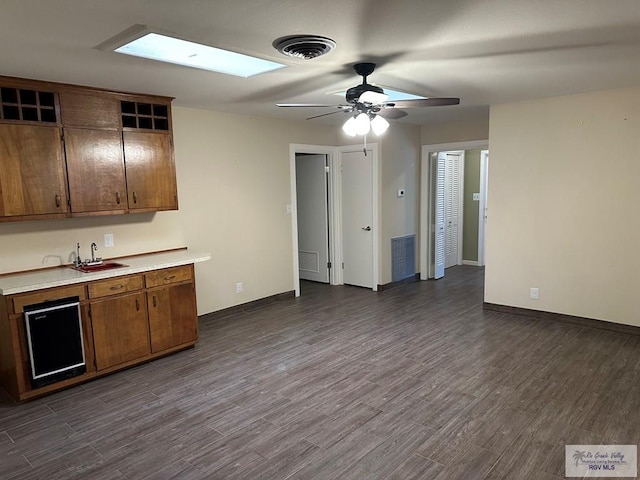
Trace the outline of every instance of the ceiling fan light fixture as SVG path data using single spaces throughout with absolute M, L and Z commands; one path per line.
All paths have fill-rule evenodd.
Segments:
M 370 125 L 375 135 L 379 136 L 385 133 L 389 126 L 389 122 L 385 119 L 379 115 L 375 115 L 370 121 Z
M 357 131 L 356 118 L 352 115 L 345 123 L 342 128 L 345 134 L 351 137 L 355 137 L 357 135 Z
M 369 117 L 367 113 L 359 113 L 355 118 L 356 135 L 364 135 L 368 134 L 371 128 L 371 122 Z

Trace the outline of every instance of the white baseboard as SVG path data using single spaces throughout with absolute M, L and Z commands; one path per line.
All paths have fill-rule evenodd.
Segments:
M 479 266 L 479 262 L 478 261 L 464 260 L 462 262 L 463 265 L 478 266 Z

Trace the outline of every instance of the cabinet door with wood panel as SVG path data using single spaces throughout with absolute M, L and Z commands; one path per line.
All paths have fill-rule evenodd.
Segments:
M 171 136 L 165 133 L 153 133 L 133 131 L 124 131 L 123 135 L 124 151 L 128 197 L 128 205 L 130 210 L 169 210 L 178 208 L 175 169 Z
M 61 129 L 56 126 L 9 124 L 0 124 L 0 217 L 40 215 L 54 215 L 63 216 L 68 211 L 64 163 L 63 159 Z
M 65 151 L 68 170 L 69 190 L 72 213 L 106 212 L 113 213 L 123 213 L 127 209 L 125 175 L 121 134 L 117 131 L 74 128 L 65 128 Z
M 195 287 L 193 283 L 185 283 L 152 289 L 147 292 L 149 315 L 149 324 L 152 353 L 156 353 L 173 347 L 195 341 L 197 337 L 197 318 L 195 300 Z
M 85 89 L 77 88 L 64 88 L 58 93 L 60 106 L 61 120 L 64 127 L 75 127 L 120 130 L 121 124 L 119 102 L 115 95 L 105 92 L 97 92 Z
M 92 301 L 90 307 L 94 344 L 96 367 L 98 371 L 119 365 L 150 354 L 149 333 L 147 311 L 144 292 L 141 291 L 125 295 L 110 297 L 103 300 Z

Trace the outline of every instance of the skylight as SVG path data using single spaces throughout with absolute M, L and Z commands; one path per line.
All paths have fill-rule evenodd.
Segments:
M 149 33 L 115 49 L 119 53 L 206 70 L 247 78 L 255 75 L 286 67 L 283 64 L 224 50 L 155 33 Z

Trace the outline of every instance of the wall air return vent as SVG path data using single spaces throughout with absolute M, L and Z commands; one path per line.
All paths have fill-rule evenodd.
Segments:
M 280 38 L 274 41 L 273 46 L 282 54 L 295 58 L 309 60 L 327 54 L 337 46 L 334 40 L 325 37 L 310 35 L 298 35 L 296 36 L 289 36 Z

